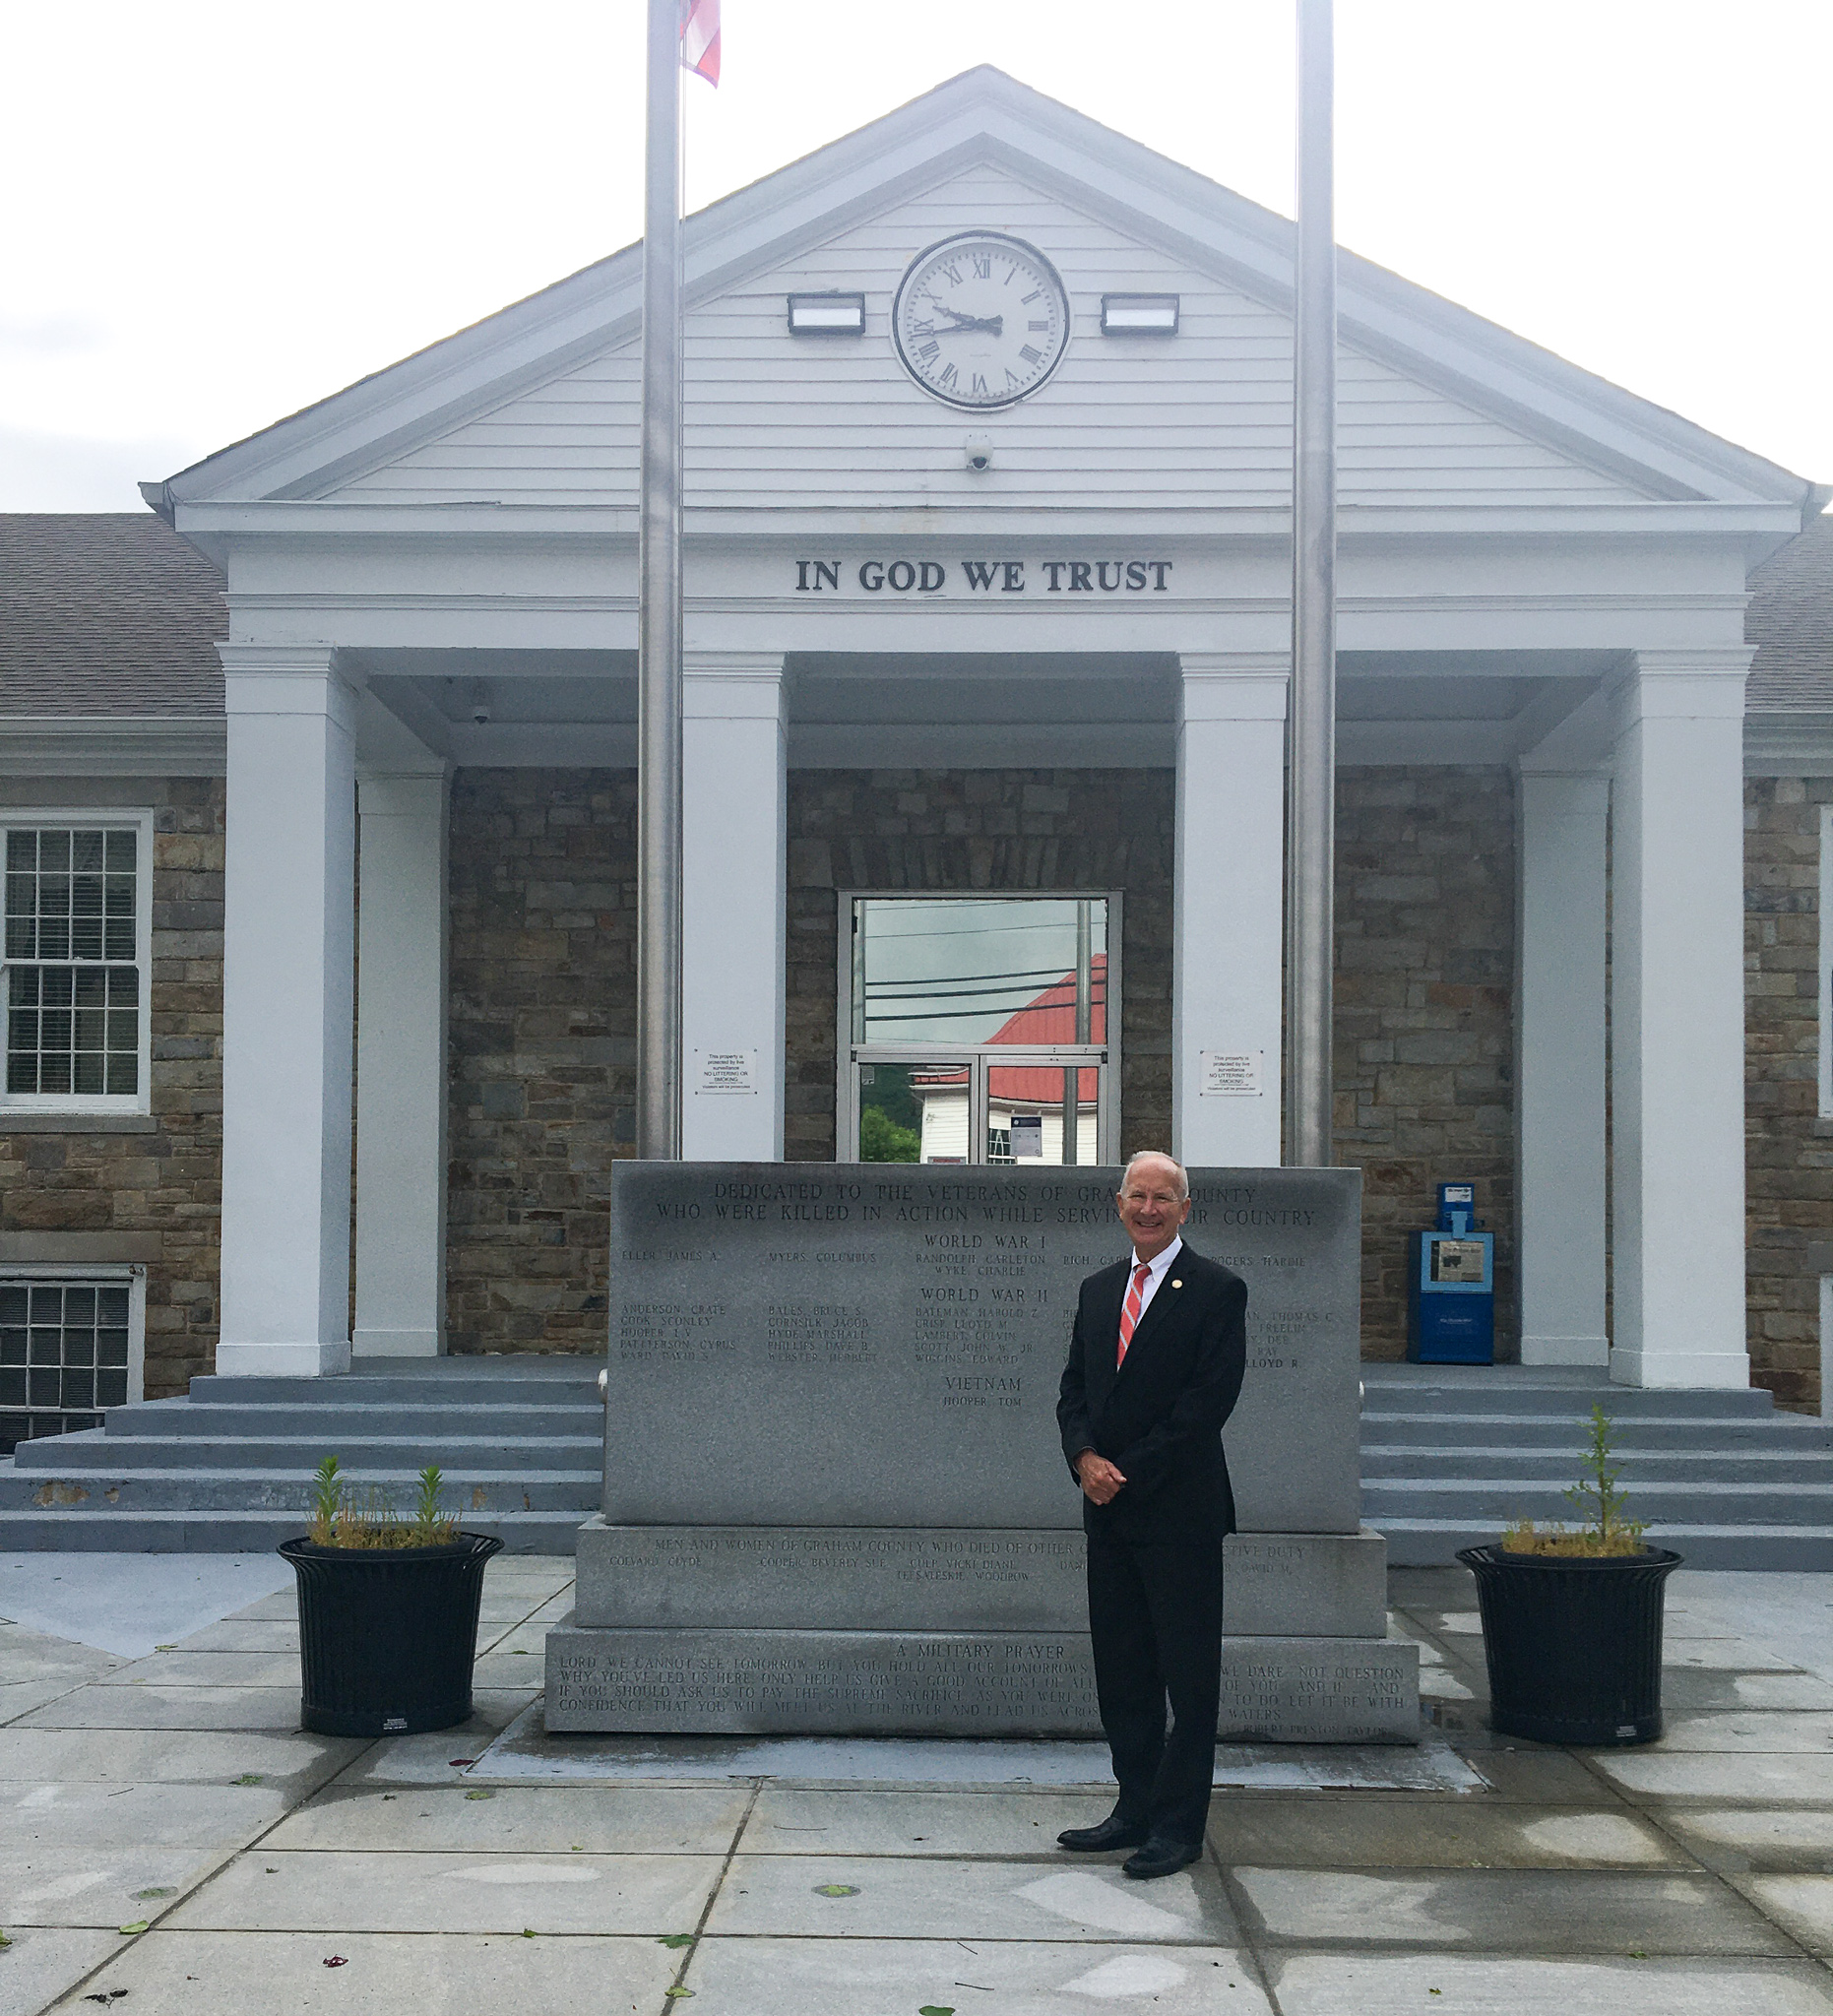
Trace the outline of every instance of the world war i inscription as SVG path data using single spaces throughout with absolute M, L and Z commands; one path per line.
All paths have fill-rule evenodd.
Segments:
M 1079 1525 L 1079 1501 L 1059 1452 L 1052 1414 L 1080 1281 L 1127 1251 L 1113 1207 L 1119 1169 L 980 1169 L 894 1166 L 619 1164 L 613 1173 L 614 1300 L 609 1348 L 604 1514 L 611 1524 L 897 1526 L 1039 1529 Z M 1225 1438 L 1244 1529 L 1348 1533 L 1357 1530 L 1358 1179 L 1353 1171 L 1193 1171 L 1189 1243 L 1247 1278 L 1249 1365 L 1240 1403 Z

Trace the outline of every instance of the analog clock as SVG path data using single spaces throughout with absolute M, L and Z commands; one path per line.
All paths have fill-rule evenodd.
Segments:
M 989 410 L 1010 406 L 1042 387 L 1060 362 L 1068 339 L 1069 311 L 1064 285 L 1049 260 L 1024 241 L 993 231 L 969 231 L 944 240 L 918 255 L 902 280 L 893 304 L 893 333 L 901 362 L 924 390 L 959 409 Z

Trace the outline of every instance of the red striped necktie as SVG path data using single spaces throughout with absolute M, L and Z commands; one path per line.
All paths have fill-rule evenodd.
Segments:
M 1151 1270 L 1149 1263 L 1136 1263 L 1128 1292 L 1124 1300 L 1119 1329 L 1116 1369 L 1123 1364 L 1128 1348 L 1141 1314 L 1143 1291 Z

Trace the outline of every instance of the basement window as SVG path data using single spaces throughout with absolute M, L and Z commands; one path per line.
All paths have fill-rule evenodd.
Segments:
M 104 1410 L 144 1396 L 144 1269 L 117 1266 L 87 1269 L 62 1268 L 11 1269 L 0 1272 L 0 1455 L 8 1454 L 20 1441 L 100 1426 Z
M 149 1069 L 148 952 L 150 933 L 150 821 L 146 815 L 38 814 L 10 818 L 4 825 L 5 890 L 4 941 L 0 946 L 0 1019 L 4 1020 L 5 1075 L 0 1106 L 25 1111 L 146 1112 Z

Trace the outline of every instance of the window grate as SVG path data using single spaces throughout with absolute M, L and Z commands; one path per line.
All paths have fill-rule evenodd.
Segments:
M 5 958 L 6 1092 L 26 1096 L 134 1096 L 140 1091 L 142 990 L 138 963 L 138 834 L 129 828 L 17 827 L 6 834 Z
M 0 1282 L 0 1455 L 24 1440 L 100 1425 L 104 1408 L 126 1404 L 129 1386 L 130 1290 L 128 1283 L 16 1279 Z

